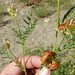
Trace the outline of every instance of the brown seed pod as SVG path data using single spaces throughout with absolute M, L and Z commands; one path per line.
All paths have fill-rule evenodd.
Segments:
M 49 56 L 49 53 L 44 54 L 44 52 L 41 58 L 42 64 L 44 64 L 47 60 Z
M 72 24 L 71 21 L 72 20 L 66 20 L 66 22 L 59 25 L 58 28 L 60 31 L 63 30 L 65 29 L 63 28 L 68 28 L 70 30 L 74 30 L 75 28 L 75 20 Z M 70 25 L 70 23 L 71 23 L 71 24 Z
M 60 62 L 56 60 L 56 53 L 51 50 L 47 50 L 49 51 L 46 51 L 43 53 L 41 58 L 42 64 L 45 64 L 46 62 L 46 64 L 50 69 L 52 71 L 56 70 L 59 66 L 60 64 Z
M 64 28 L 69 26 L 70 22 L 70 20 L 66 20 L 66 22 L 59 25 L 58 29 L 61 30 L 65 29 Z
M 49 64 L 51 72 L 52 71 L 53 71 L 57 69 L 59 67 L 60 63 L 59 61 L 55 62 L 53 64 Z
M 62 24 L 60 24 L 58 28 L 60 31 L 64 29 L 65 25 L 64 23 Z
M 51 63 L 49 62 L 51 62 L 54 57 L 55 59 L 56 53 L 50 50 L 48 51 L 47 51 L 43 53 L 41 59 L 43 65 L 45 62 Z

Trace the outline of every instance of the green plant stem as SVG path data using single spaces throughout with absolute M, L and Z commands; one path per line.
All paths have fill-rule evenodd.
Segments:
M 22 45 L 22 54 L 24 65 L 23 71 L 25 72 L 25 75 L 27 75 L 26 68 L 26 66 L 24 56 L 24 42 Z M 20 27 L 16 16 L 13 16 L 14 19 L 17 25 L 18 31 L 20 36 L 22 36 L 21 33 Z M 18 63 L 19 63 L 19 62 L 18 61 Z
M 60 0 L 58 0 L 58 2 L 57 6 L 58 4 L 57 9 L 57 29 L 60 23 Z
M 22 44 L 22 56 L 24 56 L 24 44 Z
M 58 2 L 57 6 L 58 4 L 57 9 L 57 29 L 60 23 L 60 0 L 58 0 L 57 4 Z M 58 35 L 58 31 L 56 31 L 56 37 L 53 50 L 54 52 L 56 50 L 57 40 Z
M 12 59 L 16 64 L 22 68 L 23 68 L 23 67 L 17 58 L 12 52 L 10 49 L 8 49 L 11 54 L 14 58 L 14 60 L 12 57 Z M 16 61 L 14 61 L 15 58 Z
M 26 67 L 25 66 L 23 70 L 25 74 L 26 75 L 27 75 Z
M 24 70 L 25 75 L 27 75 L 26 69 L 26 65 L 24 55 L 25 54 L 24 51 L 24 42 L 22 45 L 22 53 L 24 65 L 23 72 Z

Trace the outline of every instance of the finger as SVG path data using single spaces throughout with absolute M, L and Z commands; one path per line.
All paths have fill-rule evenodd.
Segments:
M 24 57 L 19 58 L 19 60 L 23 67 L 25 66 L 26 63 L 26 68 L 28 69 L 35 68 L 39 68 L 41 65 L 41 58 L 38 56 L 27 56 L 29 57 L 26 57 L 22 58 Z

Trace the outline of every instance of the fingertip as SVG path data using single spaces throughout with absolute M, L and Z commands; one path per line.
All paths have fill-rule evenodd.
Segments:
M 32 56 L 32 65 L 37 68 L 39 68 L 41 66 L 42 62 L 41 61 L 41 57 L 37 56 Z

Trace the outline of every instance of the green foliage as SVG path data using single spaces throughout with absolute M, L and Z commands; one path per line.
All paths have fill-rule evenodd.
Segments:
M 34 29 L 37 23 L 37 19 L 32 18 L 32 14 L 29 15 L 31 16 L 26 16 L 27 19 L 23 19 L 23 20 L 25 23 L 24 27 L 23 25 L 24 29 L 25 30 L 21 30 L 20 28 L 20 34 L 17 29 L 18 28 L 13 28 L 12 30 L 14 31 L 16 35 L 19 39 L 19 41 L 16 41 L 20 44 L 24 44 L 27 38 L 31 33 Z
M 45 46 L 41 44 L 36 48 L 34 49 L 36 50 L 29 49 L 31 48 L 26 48 L 25 53 L 25 55 L 34 55 L 41 56 L 43 52 L 49 49 L 50 48 Z
M 66 36 L 66 40 L 67 38 L 65 45 L 64 44 L 64 49 L 70 49 L 75 48 L 75 34 L 74 34 L 70 36 Z
M 11 60 L 10 61 L 12 60 L 12 55 L 8 52 L 9 51 L 4 48 L 0 48 L 0 54 L 3 58 L 7 58 Z
M 67 19 L 75 19 L 75 6 L 74 6 L 70 8 L 64 16 L 62 20 L 62 22 L 64 22 L 66 18 Z

